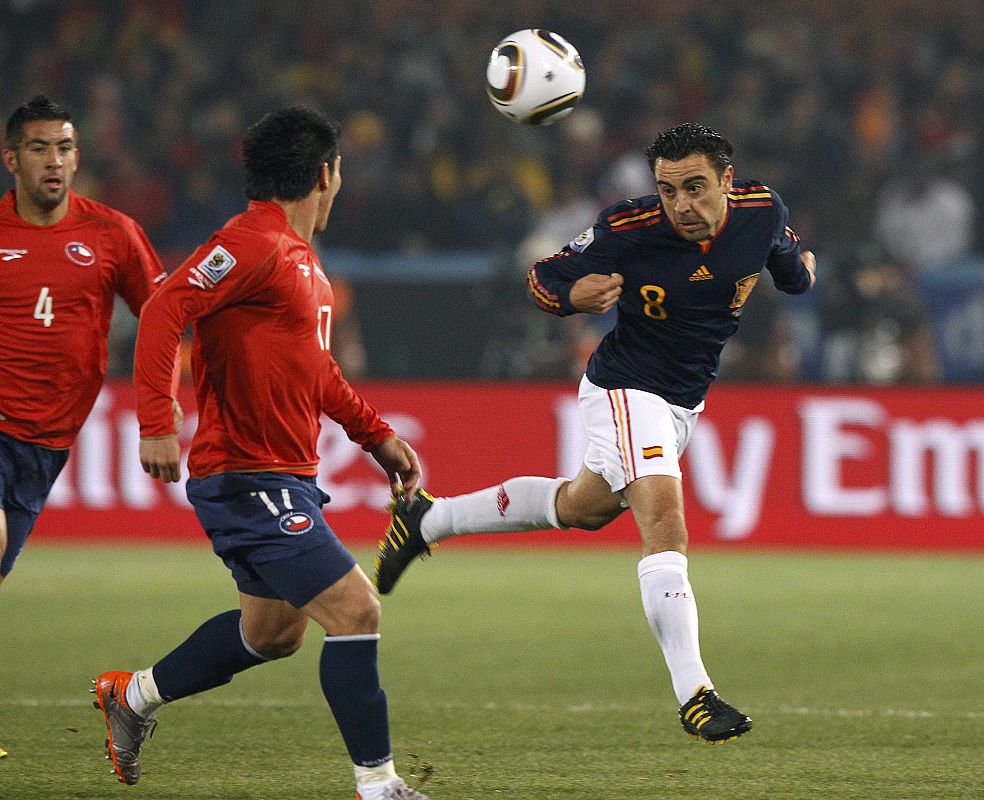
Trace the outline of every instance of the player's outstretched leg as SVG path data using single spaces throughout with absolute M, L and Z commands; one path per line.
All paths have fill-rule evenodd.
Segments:
M 153 713 L 145 719 L 130 709 L 126 699 L 126 691 L 133 673 L 120 671 L 104 672 L 93 681 L 94 687 L 90 690 L 97 698 L 92 705 L 103 712 L 107 728 L 106 746 L 108 759 L 112 761 L 115 773 L 121 782 L 128 785 L 137 784 L 141 773 L 139 755 L 140 747 L 147 736 L 151 734 L 157 723 Z
M 727 703 L 712 689 L 701 686 L 691 698 L 680 708 L 679 713 L 682 726 L 691 737 L 711 743 L 721 743 L 738 737 L 751 729 L 752 720 Z
M 402 574 L 414 558 L 430 553 L 430 548 L 423 538 L 421 531 L 421 519 L 434 503 L 434 498 L 424 490 L 418 488 L 412 505 L 404 498 L 399 498 L 390 505 L 391 517 L 385 538 L 380 541 L 375 566 L 374 581 L 379 592 L 384 595 L 391 591 Z

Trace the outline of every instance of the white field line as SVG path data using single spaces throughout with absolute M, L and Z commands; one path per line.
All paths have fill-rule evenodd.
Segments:
M 834 718 L 871 718 L 934 719 L 938 718 L 984 720 L 984 711 L 940 712 L 927 710 L 880 708 L 818 708 L 803 706 L 780 706 L 772 709 L 751 707 L 747 709 L 750 714 Z M 448 702 L 435 705 L 446 711 L 459 711 L 554 712 L 558 709 L 571 714 L 637 713 L 640 705 L 587 703 L 559 705 L 543 703 L 479 703 Z M 276 698 L 267 699 L 194 697 L 181 701 L 181 705 L 193 705 L 222 708 L 321 708 L 324 702 Z M 0 698 L 0 712 L 5 708 L 41 708 L 82 706 L 91 704 L 91 700 L 75 698 L 22 698 Z

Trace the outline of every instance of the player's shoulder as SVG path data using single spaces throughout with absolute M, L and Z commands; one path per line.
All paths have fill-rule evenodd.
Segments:
M 275 203 L 260 203 L 253 201 L 246 210 L 230 218 L 222 228 L 217 231 L 213 237 L 233 246 L 251 249 L 268 250 L 275 246 L 289 228 L 289 224 L 283 211 Z
M 653 228 L 659 225 L 664 219 L 663 209 L 658 195 L 646 195 L 640 197 L 621 200 L 604 209 L 599 215 L 597 224 L 604 229 L 617 233 L 644 228 Z
M 656 240 L 666 236 L 669 226 L 658 195 L 647 195 L 621 200 L 609 206 L 599 214 L 594 226 L 583 234 L 570 245 L 576 251 L 580 239 L 585 238 L 582 249 L 597 238 L 604 243 L 608 252 L 620 252 L 650 245 Z
M 100 224 L 129 231 L 139 227 L 137 222 L 124 213 L 104 203 L 72 192 L 70 196 L 70 207 L 73 213 L 82 221 L 94 224 Z
M 734 180 L 731 190 L 727 194 L 729 207 L 734 210 L 749 209 L 759 209 L 758 213 L 762 213 L 762 209 L 780 210 L 784 208 L 784 204 L 778 192 L 761 182 L 753 179 Z
M 258 203 L 253 201 L 246 210 L 232 217 L 203 244 L 193 256 L 210 263 L 217 258 L 227 269 L 238 262 L 250 268 L 275 261 L 277 254 L 283 250 L 285 237 L 290 228 L 282 209 L 272 203 Z

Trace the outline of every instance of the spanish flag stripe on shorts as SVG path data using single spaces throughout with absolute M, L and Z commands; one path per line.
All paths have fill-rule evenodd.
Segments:
M 631 464 L 632 477 L 633 481 L 637 476 L 637 472 L 635 462 L 635 457 L 632 433 L 631 420 L 627 393 L 625 389 L 619 390 L 625 410 L 626 430 L 626 438 L 628 458 Z
M 626 485 L 636 479 L 636 471 L 631 432 L 631 424 L 626 393 L 624 389 L 619 390 L 611 390 L 607 392 L 612 410 L 614 427 L 616 432 L 617 444 L 626 478 Z
M 626 479 L 626 485 L 629 481 L 629 466 L 626 460 L 624 451 L 621 445 L 619 420 L 620 418 L 620 410 L 618 407 L 616 393 L 610 390 L 606 392 L 611 410 L 616 439 L 616 447 L 619 453 L 624 475 Z

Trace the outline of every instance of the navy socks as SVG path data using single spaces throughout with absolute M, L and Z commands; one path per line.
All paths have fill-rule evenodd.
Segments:
M 392 760 L 386 695 L 380 685 L 377 660 L 379 634 L 364 634 L 351 636 L 325 637 L 320 663 L 321 686 L 353 762 L 362 767 L 375 767 Z M 264 662 L 263 658 L 246 646 L 240 631 L 241 611 L 235 610 L 222 613 L 205 622 L 180 645 L 153 666 L 153 676 L 161 698 L 167 701 L 177 700 L 230 682 L 235 674 Z
M 153 666 L 153 676 L 160 694 L 165 701 L 177 700 L 230 682 L 235 674 L 266 661 L 259 655 L 247 648 L 242 637 L 240 627 L 241 611 L 237 609 L 222 613 L 205 622 L 184 642 Z
M 326 636 L 321 655 L 320 670 L 321 686 L 353 762 L 358 766 L 375 767 L 392 759 L 386 694 L 380 686 L 377 663 L 378 633 L 350 636 Z

